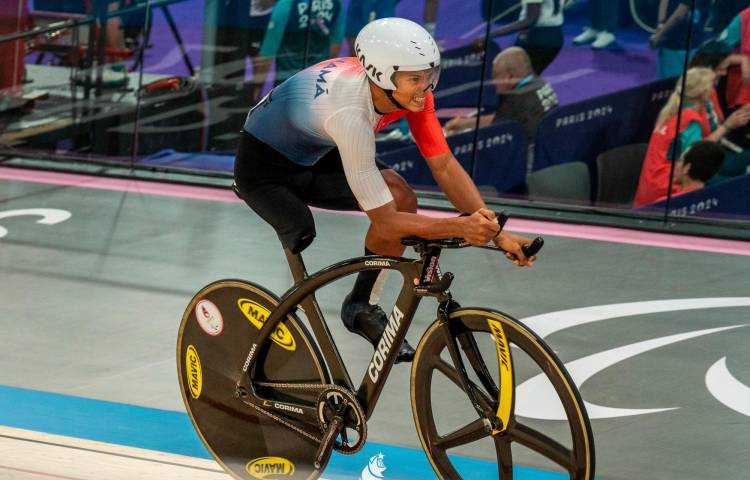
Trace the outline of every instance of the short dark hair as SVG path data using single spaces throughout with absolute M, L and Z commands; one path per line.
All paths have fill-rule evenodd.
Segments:
M 698 47 L 689 64 L 689 68 L 700 67 L 706 67 L 714 70 L 732 53 L 732 49 L 723 42 L 713 39 L 705 42 Z
M 692 144 L 684 155 L 683 160 L 683 165 L 691 165 L 688 174 L 691 178 L 705 182 L 716 174 L 720 169 L 724 159 L 724 150 L 717 142 L 705 141 L 699 141 Z

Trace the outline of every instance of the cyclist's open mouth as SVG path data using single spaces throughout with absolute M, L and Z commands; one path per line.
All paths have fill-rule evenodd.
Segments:
M 423 96 L 418 96 L 412 97 L 412 99 L 411 103 L 417 107 L 421 109 L 424 108 L 425 98 L 424 94 Z

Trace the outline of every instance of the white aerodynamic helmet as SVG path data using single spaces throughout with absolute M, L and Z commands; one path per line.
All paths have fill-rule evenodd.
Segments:
M 396 86 L 393 81 L 393 76 L 396 71 L 419 71 L 431 69 L 430 82 L 433 90 L 437 84 L 440 70 L 440 53 L 437 44 L 431 35 L 421 25 L 409 20 L 395 17 L 378 19 L 366 25 L 358 34 L 355 41 L 355 53 L 365 69 L 368 76 L 376 85 L 385 90 L 396 90 Z

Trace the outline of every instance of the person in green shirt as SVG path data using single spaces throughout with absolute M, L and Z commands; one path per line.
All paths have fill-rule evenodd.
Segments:
M 278 85 L 302 69 L 330 58 L 337 57 L 344 34 L 345 16 L 341 0 L 278 0 L 273 10 L 267 31 L 261 46 L 260 54 L 265 72 L 270 68 L 271 59 L 275 59 L 276 71 L 274 85 Z

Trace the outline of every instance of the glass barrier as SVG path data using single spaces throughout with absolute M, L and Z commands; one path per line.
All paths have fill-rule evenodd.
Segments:
M 133 167 L 232 176 L 234 157 L 249 110 L 274 88 L 304 68 L 329 58 L 354 56 L 354 36 L 373 19 L 396 15 L 422 24 L 436 37 L 441 53 L 441 78 L 434 91 L 435 108 L 450 150 L 487 199 L 548 208 L 606 211 L 665 219 L 691 217 L 748 222 L 750 205 L 741 193 L 747 191 L 750 140 L 746 104 L 750 102 L 750 39 L 746 38 L 750 17 L 746 1 L 710 0 L 422 0 L 418 1 L 326 0 L 6 0 L 0 8 L 0 51 L 8 61 L 0 69 L 0 155 L 124 164 Z M 399 118 L 376 132 L 377 156 L 419 191 L 440 191 L 405 119 Z
M 670 167 L 669 177 L 663 181 L 665 193 L 647 207 L 654 210 L 666 209 L 666 217 L 673 219 L 698 218 L 717 220 L 747 221 L 750 216 L 750 201 L 746 198 L 750 183 L 750 59 L 750 39 L 747 34 L 750 23 L 750 5 L 746 2 L 715 2 L 711 5 L 701 5 L 692 10 L 683 9 L 686 18 L 691 19 L 693 28 L 684 34 L 691 37 L 687 73 L 677 82 L 676 91 L 681 92 L 679 106 L 675 109 L 676 93 L 664 109 L 664 124 L 674 139 L 669 152 Z M 645 165 L 657 163 L 647 156 Z M 655 153 L 658 138 L 652 140 Z M 673 118 L 666 118 L 676 110 Z

